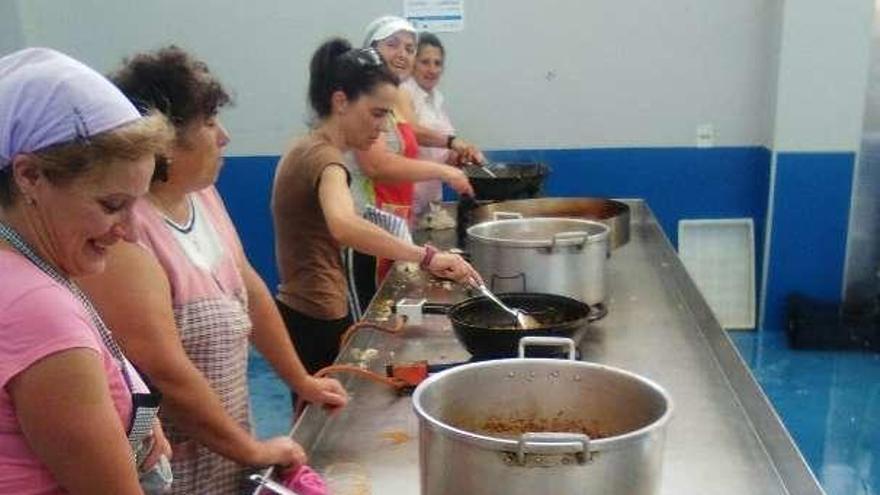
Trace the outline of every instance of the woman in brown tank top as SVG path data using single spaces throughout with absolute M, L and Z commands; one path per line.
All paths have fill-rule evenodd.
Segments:
M 312 373 L 333 362 L 338 352 L 339 337 L 352 320 L 348 310 L 345 278 L 339 250 L 345 245 L 374 256 L 419 263 L 422 268 L 437 276 L 462 281 L 480 275 L 458 255 L 438 251 L 431 246 L 419 246 L 399 239 L 361 217 L 356 211 L 349 187 L 349 176 L 343 161 L 343 152 L 368 148 L 381 136 L 397 94 L 396 80 L 373 49 L 355 49 L 345 40 L 333 39 L 320 46 L 313 56 L 310 67 L 309 101 L 316 115 L 315 125 L 311 133 L 301 139 L 281 158 L 274 181 L 272 207 L 276 237 L 276 250 L 281 281 L 277 298 L 292 337 L 308 370 Z

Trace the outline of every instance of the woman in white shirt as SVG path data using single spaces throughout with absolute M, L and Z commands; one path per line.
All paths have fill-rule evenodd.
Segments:
M 437 87 L 443 73 L 445 60 L 445 49 L 437 36 L 431 33 L 424 32 L 419 34 L 417 51 L 412 76 L 399 85 L 411 98 L 414 114 L 419 126 L 447 136 L 455 136 L 455 129 L 443 107 L 444 97 Z M 442 197 L 442 183 L 438 180 L 416 182 L 414 191 L 413 206 L 417 215 L 429 209 L 430 202 L 440 201 Z M 442 163 L 457 164 L 459 159 L 454 150 L 448 147 L 438 147 L 425 145 L 420 139 L 419 158 Z M 477 150 L 479 161 L 486 161 L 481 153 Z

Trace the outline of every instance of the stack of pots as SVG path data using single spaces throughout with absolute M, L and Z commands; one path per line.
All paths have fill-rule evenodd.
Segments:
M 491 290 L 495 292 L 535 292 L 565 295 L 579 300 L 591 306 L 604 302 L 606 298 L 606 263 L 609 252 L 609 228 L 600 222 L 567 218 L 520 218 L 504 220 L 495 220 L 471 226 L 467 231 L 468 248 L 473 266 L 477 269 Z

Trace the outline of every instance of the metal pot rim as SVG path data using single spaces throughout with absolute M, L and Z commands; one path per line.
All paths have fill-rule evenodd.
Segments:
M 421 396 L 430 386 L 445 377 L 475 369 L 509 364 L 530 363 L 598 369 L 621 374 L 647 385 L 662 397 L 666 405 L 666 409 L 662 415 L 654 421 L 638 429 L 619 435 L 589 441 L 590 453 L 617 449 L 639 441 L 662 430 L 671 418 L 674 408 L 673 400 L 666 390 L 652 380 L 623 369 L 598 363 L 547 358 L 508 358 L 472 363 L 454 367 L 433 375 L 417 386 L 412 397 L 412 405 L 419 419 L 426 421 L 431 429 L 445 435 L 485 449 L 500 451 L 516 451 L 519 441 L 482 435 L 458 428 L 446 423 L 427 413 L 421 405 Z
M 598 221 L 571 218 L 551 217 L 528 217 L 530 218 L 515 219 L 493 220 L 476 224 L 468 227 L 467 234 L 469 242 L 478 242 L 490 245 L 518 248 L 545 248 L 574 246 L 606 242 L 610 234 L 610 227 Z M 587 232 L 586 239 L 572 238 L 558 238 L 550 237 L 546 239 L 535 239 L 529 240 L 495 237 L 479 233 L 481 231 L 496 225 L 508 225 L 520 223 L 552 223 L 562 222 L 584 226 L 598 232 Z

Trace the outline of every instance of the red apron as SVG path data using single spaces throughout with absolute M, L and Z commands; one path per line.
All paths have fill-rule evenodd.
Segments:
M 405 182 L 374 182 L 374 187 L 377 207 L 395 214 L 403 218 L 410 224 L 412 223 L 414 182 L 407 181 Z M 402 146 L 402 155 L 407 158 L 415 159 L 418 155 L 419 147 L 415 133 L 411 125 L 407 122 L 397 122 L 396 127 Z M 377 263 L 377 286 L 385 277 L 393 264 L 393 260 L 378 258 Z

